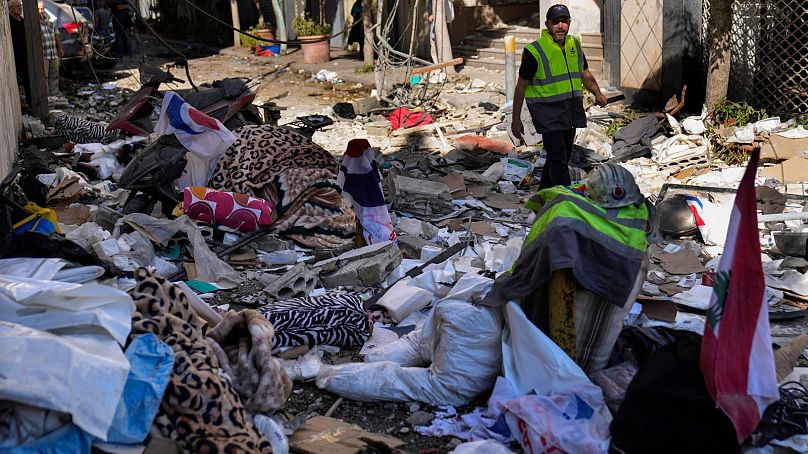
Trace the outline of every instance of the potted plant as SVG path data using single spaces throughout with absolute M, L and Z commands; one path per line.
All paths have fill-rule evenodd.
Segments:
M 292 27 L 298 39 L 301 43 L 305 63 L 327 63 L 330 59 L 330 42 L 331 24 L 319 23 L 313 21 L 309 14 L 304 17 L 295 18 L 292 22 Z
M 271 40 L 274 39 L 274 31 L 266 24 L 259 24 L 248 29 L 247 32 L 258 37 Z M 240 37 L 242 47 L 243 47 L 255 50 L 259 45 L 268 46 L 273 44 L 271 43 L 255 39 L 245 34 L 241 34 Z
M 273 29 L 271 28 L 269 24 L 261 22 L 255 26 L 252 30 L 253 30 L 253 34 L 259 37 L 270 40 L 274 40 L 275 37 Z M 263 42 L 264 45 L 268 45 L 272 43 Z

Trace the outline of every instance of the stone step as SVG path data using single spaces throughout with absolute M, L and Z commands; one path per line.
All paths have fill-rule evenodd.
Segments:
M 480 48 L 488 53 L 497 52 L 504 54 L 504 40 L 500 39 L 472 38 L 467 38 L 462 41 L 460 46 Z M 584 54 L 587 58 L 596 57 L 603 57 L 603 47 L 582 42 L 582 46 Z M 517 40 L 516 45 L 516 51 L 517 55 L 521 55 L 523 49 L 531 41 L 521 40 Z M 505 58 L 492 55 L 485 55 L 494 58 Z M 480 55 L 482 58 L 484 55 Z
M 482 49 L 469 46 L 453 46 L 453 54 L 456 56 L 463 56 L 469 66 L 482 67 L 490 69 L 499 69 L 504 70 L 504 50 L 498 49 L 486 48 Z M 596 79 L 603 71 L 604 62 L 602 57 L 591 57 L 587 55 L 587 60 L 590 72 L 597 74 Z M 519 67 L 521 59 L 517 56 L 516 66 Z
M 541 29 L 517 26 L 510 26 L 508 27 L 488 27 L 476 29 L 474 36 L 469 36 L 469 38 L 474 37 L 503 38 L 504 36 L 511 35 L 515 36 L 517 40 L 523 40 L 531 42 L 541 35 Z M 590 44 L 603 46 L 603 33 L 582 33 L 581 38 L 582 44 Z
M 581 33 L 581 41 L 583 45 L 591 45 L 596 46 L 603 47 L 603 43 L 604 41 L 602 33 Z
M 494 27 L 478 29 L 476 33 L 493 38 L 502 38 L 507 35 L 513 35 L 518 39 L 527 40 L 531 42 L 541 35 L 541 30 L 533 28 L 512 26 L 510 27 Z

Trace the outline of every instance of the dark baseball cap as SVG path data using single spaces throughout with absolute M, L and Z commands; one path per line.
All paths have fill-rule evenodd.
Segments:
M 547 12 L 546 17 L 547 20 L 554 20 L 560 17 L 566 17 L 570 18 L 571 16 L 570 12 L 566 5 L 561 4 L 557 4 L 550 7 Z

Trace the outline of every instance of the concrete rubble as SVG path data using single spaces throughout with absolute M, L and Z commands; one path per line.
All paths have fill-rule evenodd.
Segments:
M 480 303 L 489 286 L 514 268 L 538 214 L 524 206 L 537 192 L 547 154 L 524 109 L 525 141 L 515 141 L 510 132 L 511 104 L 503 100 L 502 74 L 464 69 L 459 77 L 424 76 L 424 91 L 442 87 L 423 109 L 405 107 L 406 84 L 380 97 L 370 93 L 372 74 L 361 85 L 342 60 L 335 67 L 274 65 L 255 55 L 228 58 L 225 69 L 259 79 L 275 75 L 272 89 L 262 88 L 254 104 L 283 101 L 278 88 L 301 91 L 283 102 L 282 125 L 305 115 L 327 115 L 334 123 L 307 132 L 312 141 L 344 165 L 351 140 L 368 139 L 384 198 L 383 208 L 392 219 L 390 240 L 367 245 L 364 220 L 351 218 L 349 235 L 315 224 L 322 200 L 313 197 L 297 227 L 311 228 L 319 242 L 303 243 L 299 230 L 254 229 L 249 231 L 191 217 L 185 210 L 193 192 L 178 192 L 178 202 L 164 198 L 132 215 L 126 207 L 138 192 L 122 183 L 122 171 L 133 158 L 160 139 L 155 134 L 132 139 L 120 131 L 106 136 L 106 127 L 131 96 L 132 81 L 76 82 L 61 103 L 61 113 L 91 123 L 103 137 L 85 145 L 50 123 L 25 116 L 19 162 L 25 166 L 8 195 L 15 207 L 45 208 L 34 216 L 54 224 L 47 236 L 71 243 L 47 243 L 53 254 L 76 266 L 47 262 L 15 276 L 15 259 L 29 257 L 10 245 L 0 261 L 0 276 L 46 281 L 54 288 L 65 288 L 81 273 L 81 298 L 93 291 L 127 303 L 105 313 L 106 300 L 85 314 L 92 330 L 116 331 L 106 323 L 121 316 L 127 329 L 143 328 L 131 318 L 131 293 L 144 267 L 178 284 L 200 320 L 198 345 L 225 366 L 215 372 L 244 401 L 257 396 L 259 374 L 249 363 L 261 357 L 260 386 L 280 402 L 262 402 L 262 407 L 283 410 L 254 419 L 259 440 L 282 440 L 306 453 L 313 435 L 345 433 L 392 448 L 453 450 L 465 440 L 488 439 L 497 450 L 521 449 L 519 438 L 502 431 L 517 392 L 502 385 L 503 308 L 492 309 Z M 808 123 L 761 114 L 744 122 L 712 112 L 638 112 L 619 101 L 604 108 L 587 105 L 588 126 L 577 131 L 569 169 L 573 185 L 586 184 L 589 176 L 606 162 L 619 163 L 633 175 L 643 195 L 658 211 L 649 224 L 648 271 L 623 323 L 638 330 L 669 329 L 703 334 L 737 190 L 751 150 L 760 149 L 764 158 L 757 174 L 759 243 L 772 344 L 801 346 L 808 327 L 808 214 Z M 634 366 L 590 377 L 561 351 L 570 365 L 565 390 L 604 391 L 585 419 L 607 428 L 638 368 Z M 778 354 L 788 361 L 777 373 L 808 385 L 808 363 L 795 346 Z M 404 115 L 429 113 L 429 121 L 397 128 L 389 115 L 397 108 L 411 109 Z M 421 379 L 440 388 L 431 397 L 453 394 L 457 402 L 430 401 L 414 391 Z M 469 400 L 450 387 L 465 380 L 486 391 Z M 273 221 L 292 205 L 279 199 L 270 201 Z M 393 371 L 402 379 L 362 398 Z M 278 185 L 246 196 L 283 197 Z M 123 364 L 123 342 L 111 342 L 113 359 Z M 28 238 L 31 257 L 50 256 Z M 316 183 L 340 193 L 335 176 Z M 670 229 L 674 218 L 688 221 L 678 234 Z M 483 358 L 474 358 L 478 344 L 490 349 Z M 202 336 L 215 328 L 221 343 Z M 166 444 L 192 452 L 180 439 Z M 44 329 L 48 335 L 69 337 L 69 333 Z M 158 436 L 138 442 L 156 446 Z M 686 210 L 668 214 L 667 206 Z M 48 408 L 68 414 L 76 409 Z M 492 377 L 475 375 L 485 368 Z M 284 306 L 295 298 L 298 308 Z M 341 398 L 331 386 L 342 386 Z M 39 234 L 34 226 L 25 235 Z
M 390 242 L 373 245 L 347 252 L 335 258 L 313 264 L 312 268 L 318 271 L 323 283 L 326 288 L 345 286 L 372 287 L 381 284 L 388 275 L 400 264 L 403 253 Z

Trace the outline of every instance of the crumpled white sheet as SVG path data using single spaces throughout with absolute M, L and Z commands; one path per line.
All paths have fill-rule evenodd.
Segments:
M 503 403 L 508 400 L 518 396 L 511 382 L 503 377 L 498 377 L 491 395 L 489 399 L 487 408 L 481 407 L 476 408 L 470 413 L 458 416 L 455 408 L 450 406 L 442 407 L 440 411 L 435 412 L 436 417 L 429 426 L 417 426 L 413 429 L 423 436 L 451 436 L 465 440 L 495 440 L 499 442 L 506 443 L 513 441 L 513 437 L 509 434 L 496 431 L 495 425 L 499 419 L 504 423 L 503 414 L 505 410 Z
M 125 145 L 139 143 L 144 141 L 148 138 L 144 136 L 136 136 L 128 138 L 120 139 L 108 144 L 95 143 L 85 144 L 77 144 L 73 150 L 76 153 L 92 153 L 89 164 L 98 169 L 98 178 L 104 180 L 111 178 L 115 181 L 118 181 L 124 168 L 117 160 L 116 155 Z

